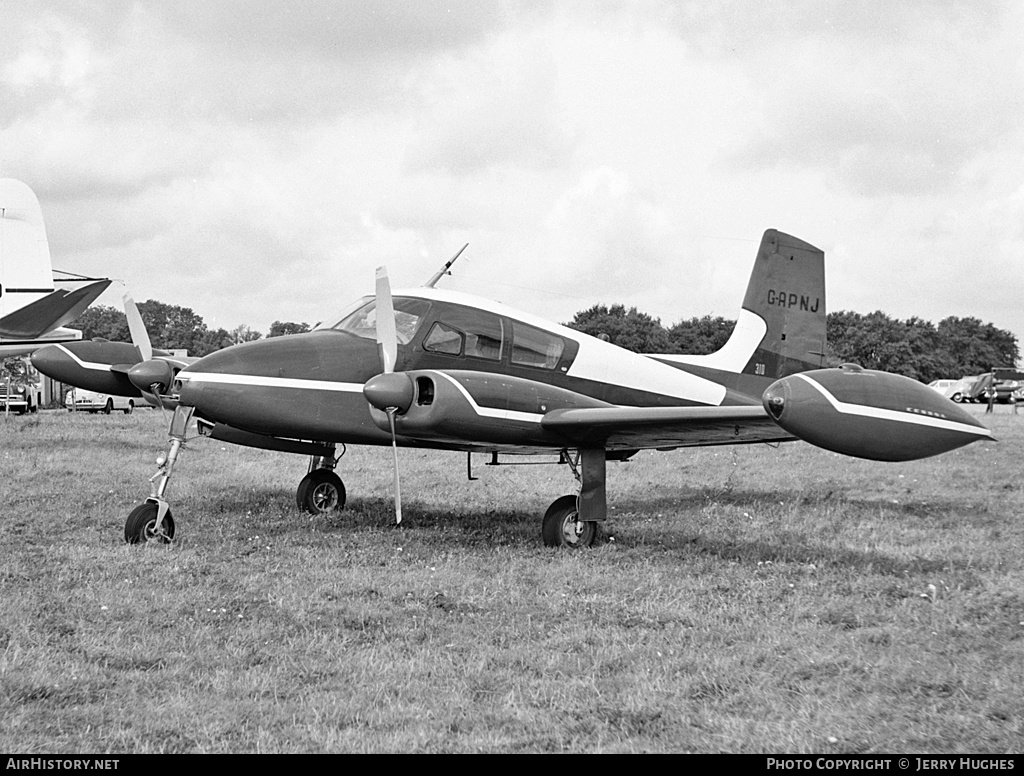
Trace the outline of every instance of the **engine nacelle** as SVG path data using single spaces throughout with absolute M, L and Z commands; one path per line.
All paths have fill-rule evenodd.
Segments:
M 984 439 L 993 439 L 991 432 L 964 409 L 918 381 L 891 373 L 864 369 L 856 365 L 844 365 L 839 368 L 818 370 L 795 374 L 776 381 L 763 393 L 763 403 L 770 416 L 785 430 L 814 445 L 849 456 L 882 461 L 907 461 L 935 455 Z
M 463 370 L 415 370 L 372 378 L 363 390 L 371 404 L 371 417 L 381 430 L 389 430 L 388 418 L 379 408 L 386 406 L 399 406 L 401 411 L 395 418 L 396 432 L 400 435 L 418 439 L 485 444 L 556 447 L 566 443 L 556 434 L 541 427 L 541 420 L 546 413 L 556 409 L 612 406 L 607 403 L 555 386 L 509 375 Z M 413 391 L 407 402 L 402 381 L 407 381 Z
M 31 358 L 34 367 L 40 372 L 55 380 L 87 390 L 121 396 L 140 397 L 140 392 L 130 381 L 126 373 L 127 367 L 121 371 L 111 370 L 111 365 L 134 364 L 140 359 L 138 348 L 129 343 L 100 340 L 86 340 L 45 346 L 36 351 Z

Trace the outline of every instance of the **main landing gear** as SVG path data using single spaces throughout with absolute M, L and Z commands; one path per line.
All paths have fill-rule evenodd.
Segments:
M 313 515 L 322 515 L 332 511 L 343 509 L 346 501 L 346 489 L 341 479 L 333 470 L 337 461 L 333 456 L 333 448 L 330 456 L 311 456 L 309 471 L 301 481 L 296 492 L 296 503 L 299 508 Z
M 563 450 L 562 460 L 569 465 L 574 476 L 581 485 L 580 495 L 566 495 L 556 500 L 547 510 L 542 521 L 542 539 L 546 546 L 576 549 L 592 546 L 600 534 L 600 523 L 607 518 L 606 495 L 606 452 L 602 449 L 583 449 L 574 456 Z
M 584 521 L 579 518 L 579 497 L 575 495 L 566 495 L 556 500 L 548 509 L 544 516 L 542 524 L 542 537 L 545 545 L 552 547 L 564 547 L 575 549 L 592 546 L 599 535 L 599 523 L 592 521 Z

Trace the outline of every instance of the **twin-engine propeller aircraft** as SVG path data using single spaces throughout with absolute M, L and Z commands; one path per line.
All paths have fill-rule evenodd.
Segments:
M 81 332 L 64 326 L 79 316 L 112 282 L 107 279 L 72 277 L 54 278 L 42 212 L 37 198 L 31 188 L 21 181 L 7 178 L 0 180 L 0 358 L 23 356 L 51 343 L 81 339 Z
M 360 299 L 334 322 L 308 333 L 236 345 L 206 356 L 178 372 L 170 391 L 178 396 L 167 452 L 159 458 L 151 496 L 128 516 L 125 528 L 126 541 L 170 540 L 175 528 L 165 491 L 194 415 L 200 434 L 219 441 L 310 456 L 309 470 L 296 489 L 298 506 L 316 515 L 344 506 L 346 490 L 335 470 L 345 444 L 394 446 L 396 519 L 401 520 L 397 448 L 413 447 L 497 454 L 558 454 L 579 481 L 579 492 L 556 499 L 542 519 L 542 538 L 547 545 L 590 546 L 606 516 L 606 461 L 627 459 L 638 450 L 786 441 L 799 438 L 844 454 L 886 462 L 931 456 L 992 435 L 963 409 L 922 384 L 901 376 L 856 367 L 823 368 L 826 334 L 824 255 L 818 248 L 772 229 L 764 234 L 734 332 L 722 350 L 708 356 L 642 355 L 488 300 L 433 288 L 436 274 L 426 287 L 392 293 L 385 270 L 379 268 L 375 296 Z M 153 375 L 134 369 L 128 375 L 140 389 L 152 388 Z

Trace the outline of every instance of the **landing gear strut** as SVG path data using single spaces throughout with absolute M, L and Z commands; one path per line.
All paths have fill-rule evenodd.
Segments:
M 168 502 L 163 497 L 180 450 L 184 446 L 186 431 L 195 408 L 179 405 L 175 410 L 171 422 L 169 434 L 170 440 L 167 453 L 157 458 L 158 470 L 150 479 L 151 485 L 151 496 L 131 512 L 126 521 L 124 534 L 126 542 L 132 544 L 152 542 L 169 543 L 174 535 L 175 529 Z

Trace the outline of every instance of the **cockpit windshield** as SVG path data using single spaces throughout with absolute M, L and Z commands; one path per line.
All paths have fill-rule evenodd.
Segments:
M 424 316 L 429 309 L 429 302 L 423 300 L 398 297 L 393 300 L 398 340 L 400 344 L 408 344 L 415 335 Z M 349 333 L 362 338 L 376 340 L 376 300 L 371 298 L 364 301 L 353 311 L 329 328 Z

